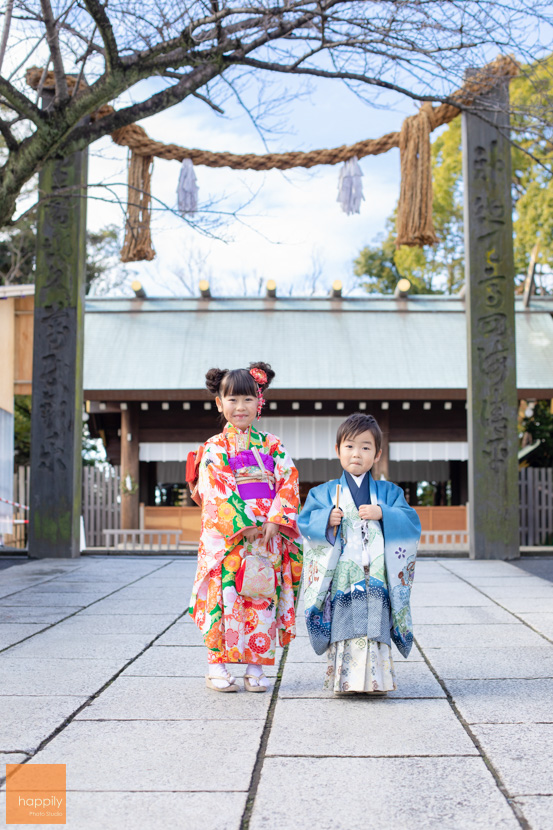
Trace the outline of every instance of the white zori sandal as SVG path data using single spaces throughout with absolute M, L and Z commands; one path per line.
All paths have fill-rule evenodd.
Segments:
M 224 674 L 210 675 L 206 675 L 206 685 L 208 688 L 218 692 L 226 693 L 239 691 L 239 687 L 236 683 L 235 678 L 226 669 Z M 214 680 L 227 682 L 227 686 L 219 687 L 213 682 Z
M 268 685 L 264 685 L 261 681 L 265 681 L 267 680 L 266 676 L 262 673 L 260 675 L 256 674 L 246 673 L 244 676 L 244 682 L 245 690 L 249 692 L 260 693 L 267 691 Z M 251 682 L 253 679 L 253 683 Z

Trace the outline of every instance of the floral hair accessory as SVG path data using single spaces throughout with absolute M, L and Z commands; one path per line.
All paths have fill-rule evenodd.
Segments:
M 267 377 L 266 372 L 258 368 L 254 367 L 249 370 L 250 374 L 258 384 L 265 385 L 267 382 Z
M 265 385 L 267 382 L 267 376 L 265 372 L 258 368 L 254 367 L 249 370 L 250 374 L 254 379 L 258 385 L 258 395 L 257 416 L 257 420 L 260 420 L 262 409 L 265 404 L 265 400 L 262 393 L 261 385 Z

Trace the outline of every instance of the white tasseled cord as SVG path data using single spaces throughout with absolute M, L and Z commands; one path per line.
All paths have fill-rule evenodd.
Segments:
M 197 211 L 198 203 L 198 187 L 193 162 L 189 159 L 184 159 L 181 166 L 177 190 L 178 207 L 180 214 L 193 214 Z
M 360 213 L 360 204 L 364 199 L 362 187 L 362 172 L 356 156 L 343 163 L 340 170 L 337 201 L 341 204 L 342 210 L 347 214 Z

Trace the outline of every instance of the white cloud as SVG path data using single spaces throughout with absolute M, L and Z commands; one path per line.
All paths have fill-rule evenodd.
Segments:
M 312 270 L 314 257 L 320 262 L 322 274 L 320 284 L 325 291 L 335 278 L 352 281 L 352 261 L 363 246 L 384 228 L 384 222 L 396 203 L 399 187 L 399 152 L 395 149 L 387 154 L 362 160 L 364 198 L 359 215 L 345 216 L 336 201 L 339 166 L 262 172 L 196 167 L 201 204 L 211 204 L 213 210 L 229 214 L 217 232 L 218 239 L 208 238 L 169 211 L 160 208 L 164 205 L 175 208 L 179 164 L 158 159 L 154 161 L 152 238 L 158 256 L 153 262 L 132 264 L 131 270 L 139 276 L 149 294 L 184 293 L 177 282 L 172 281 L 171 272 L 190 257 L 205 260 L 205 268 L 212 273 L 218 292 L 234 294 L 243 291 L 242 275 L 249 275 L 251 291 L 258 278 L 275 279 L 284 292 L 292 285 L 298 286 Z M 290 107 L 289 122 L 295 129 L 271 142 L 271 150 L 305 149 L 351 143 L 365 137 L 376 137 L 392 129 L 398 129 L 406 112 L 372 110 L 339 85 L 318 84 L 308 102 L 303 99 Z M 230 105 L 231 118 L 221 118 L 197 101 L 180 105 L 141 123 L 151 136 L 169 143 L 220 151 L 264 153 L 262 142 L 246 116 Z M 119 183 L 118 196 L 124 203 L 127 152 L 106 138 L 91 147 L 89 182 Z M 107 194 L 93 187 L 89 204 L 89 227 L 95 229 L 110 223 L 123 225 L 122 207 L 95 198 Z

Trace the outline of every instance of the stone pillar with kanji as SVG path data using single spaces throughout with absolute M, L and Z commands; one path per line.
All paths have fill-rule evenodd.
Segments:
M 481 96 L 462 117 L 467 337 L 468 363 L 467 396 L 467 419 L 469 450 L 469 527 L 470 557 L 480 559 L 511 559 L 519 556 L 519 527 L 517 401 L 514 296 L 514 276 L 509 125 L 509 92 L 507 80 L 501 80 L 488 92 Z
M 80 556 L 80 525 L 82 490 L 82 395 L 86 250 L 86 208 L 87 154 L 85 150 L 65 157 L 46 161 L 40 174 L 37 231 L 33 358 L 33 382 L 31 428 L 31 481 L 28 550 L 31 558 Z

